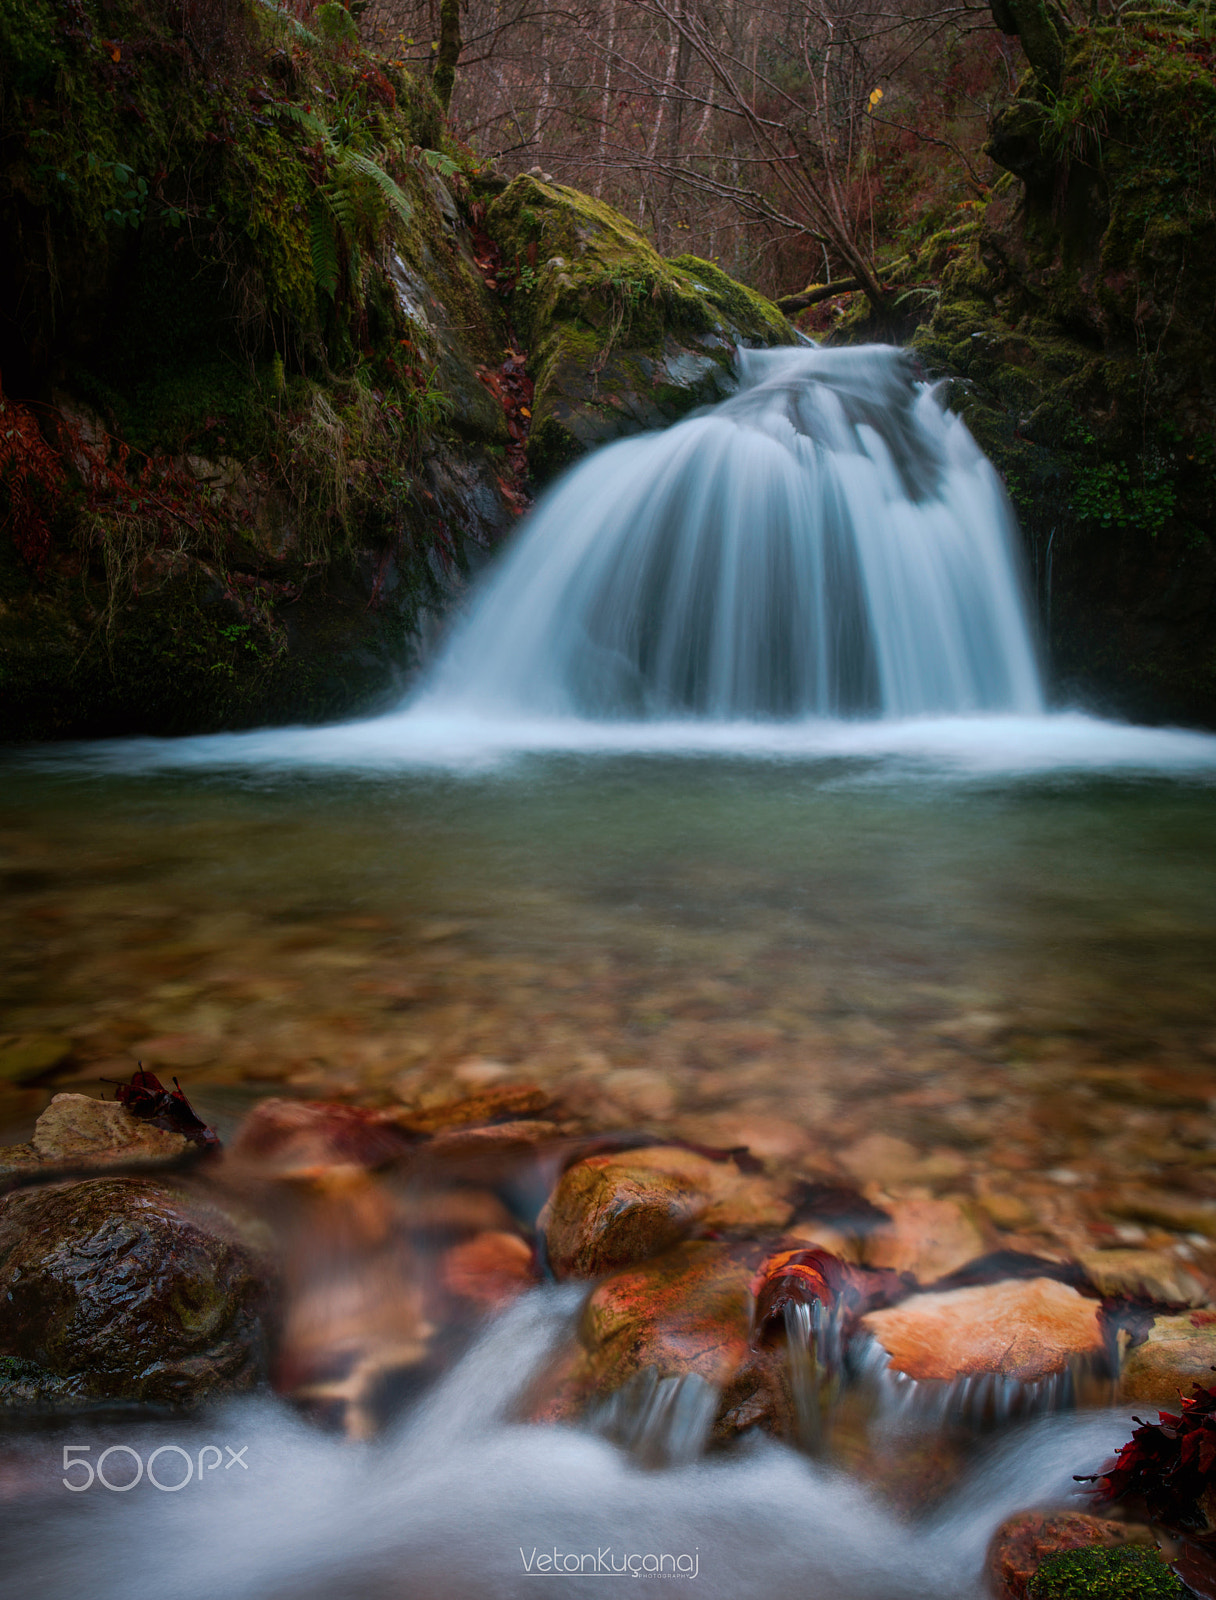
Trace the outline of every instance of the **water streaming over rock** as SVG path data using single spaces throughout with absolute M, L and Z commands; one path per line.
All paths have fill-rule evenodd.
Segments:
M 80 1419 L 68 1433 L 37 1434 L 9 1453 L 0 1491 L 0 1594 L 61 1600 L 87 1593 L 96 1600 L 385 1600 L 426 1593 L 461 1600 L 531 1595 L 539 1574 L 555 1580 L 548 1593 L 579 1595 L 602 1558 L 615 1576 L 631 1557 L 643 1577 L 662 1556 L 696 1562 L 696 1595 L 741 1600 L 787 1592 L 829 1600 L 979 1600 L 983 1551 L 994 1527 L 1013 1511 L 1045 1499 L 1065 1500 L 1076 1491 L 1071 1475 L 1101 1461 L 1127 1432 L 1121 1413 L 1051 1419 L 1014 1432 L 973 1464 L 967 1483 L 920 1521 L 906 1521 L 863 1484 L 774 1442 L 760 1441 L 732 1456 L 686 1460 L 657 1473 L 590 1431 L 521 1425 L 511 1419 L 520 1397 L 567 1330 L 581 1294 L 543 1290 L 508 1311 L 398 1428 L 375 1442 L 355 1444 L 319 1433 L 269 1402 L 233 1405 L 201 1419 L 129 1426 Z M 208 1443 L 245 1449 L 243 1469 L 215 1466 L 177 1492 L 156 1492 L 143 1477 L 130 1493 L 61 1489 L 63 1443 L 89 1445 L 91 1461 L 120 1439 L 146 1459 L 158 1446 L 178 1447 L 156 1465 L 167 1484 L 183 1477 L 181 1450 L 196 1456 Z M 115 1455 L 107 1472 L 119 1484 L 130 1474 L 129 1460 Z M 13 1499 L 22 1480 L 36 1486 L 36 1504 Z M 554 1552 L 572 1566 L 553 1568 Z
M 740 391 L 721 404 L 661 433 L 618 442 L 579 465 L 538 505 L 436 667 L 428 699 L 436 705 L 519 714 L 735 719 L 1041 711 L 1043 702 L 1014 553 L 1014 524 L 997 476 L 959 420 L 944 410 L 905 354 L 891 347 L 805 348 L 739 353 Z

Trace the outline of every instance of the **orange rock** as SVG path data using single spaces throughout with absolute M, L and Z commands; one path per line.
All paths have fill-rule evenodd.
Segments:
M 435 1133 L 443 1130 L 531 1117 L 552 1105 L 552 1095 L 535 1085 L 523 1084 L 508 1084 L 485 1089 L 471 1096 L 442 1104 L 413 1110 L 393 1110 L 385 1114 L 399 1126 L 415 1133 Z
M 889 1356 L 889 1366 L 915 1379 L 950 1380 L 957 1376 L 995 1373 L 1031 1382 L 1063 1370 L 1074 1357 L 1098 1357 L 1104 1349 L 1099 1302 L 1085 1298 L 1069 1286 L 1047 1278 L 1033 1278 L 913 1296 L 897 1305 L 868 1314 L 861 1322 Z
M 751 1304 L 748 1282 L 761 1257 L 758 1245 L 686 1242 L 662 1257 L 601 1282 L 588 1300 L 578 1329 L 578 1353 L 564 1364 L 558 1394 L 538 1408 L 550 1419 L 574 1417 L 593 1404 L 650 1377 L 661 1379 L 700 1378 L 720 1391 L 712 1433 L 721 1441 L 757 1425 L 779 1434 L 792 1432 L 792 1411 L 785 1360 L 779 1351 L 748 1348 Z
M 1136 1526 L 1074 1512 L 1050 1514 L 1024 1511 L 1007 1520 L 994 1534 L 987 1556 L 987 1570 L 997 1600 L 1024 1600 L 1028 1583 L 1046 1558 L 1054 1554 L 1095 1546 L 1110 1546 L 1134 1541 L 1128 1538 L 1144 1531 Z
M 890 1223 L 877 1229 L 867 1237 L 861 1250 L 861 1259 L 865 1264 L 913 1274 L 920 1283 L 929 1284 L 949 1274 L 982 1254 L 986 1246 L 984 1235 L 962 1206 L 952 1200 L 910 1199 L 889 1203 Z
M 596 1276 L 661 1253 L 695 1230 L 776 1230 L 787 1221 L 793 1209 L 764 1178 L 742 1174 L 733 1162 L 716 1160 L 677 1146 L 659 1146 L 589 1157 L 566 1170 L 541 1213 L 539 1224 L 545 1235 L 550 1264 L 558 1277 Z
M 523 1238 L 507 1232 L 494 1231 L 481 1233 L 445 1252 L 441 1265 L 441 1279 L 449 1292 L 484 1309 L 496 1309 L 508 1304 L 537 1281 L 532 1249 Z

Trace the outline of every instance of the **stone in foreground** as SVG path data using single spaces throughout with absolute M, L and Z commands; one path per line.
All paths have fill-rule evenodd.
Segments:
M 253 1387 L 263 1371 L 262 1302 L 267 1272 L 223 1214 L 148 1179 L 108 1177 L 17 1192 L 0 1200 L 0 1298 L 7 1310 L 0 1333 L 0 1357 L 15 1358 L 0 1373 L 0 1402 L 22 1403 L 31 1395 L 58 1402 L 131 1401 L 178 1406 Z
M 1119 1388 L 1120 1403 L 1145 1402 L 1175 1409 L 1180 1395 L 1189 1395 L 1192 1385 L 1197 1383 L 1206 1387 L 1216 1380 L 1216 1312 L 1195 1311 L 1156 1319 L 1145 1341 L 1127 1351 L 1122 1364 Z
M 987 1573 L 997 1600 L 1025 1600 L 1028 1585 L 1048 1557 L 1075 1550 L 1123 1544 L 1136 1535 L 1145 1535 L 1147 1531 L 1138 1525 L 1123 1523 L 1076 1512 L 1045 1513 L 1029 1511 L 1019 1513 L 1002 1524 L 993 1537 L 987 1556 Z
M 870 1313 L 861 1322 L 887 1354 L 891 1368 L 917 1380 L 948 1381 L 960 1376 L 999 1375 L 1030 1383 L 1057 1374 L 1078 1358 L 1099 1358 L 1105 1353 L 1099 1302 L 1082 1296 L 1072 1287 L 1043 1277 L 913 1296 L 894 1307 Z

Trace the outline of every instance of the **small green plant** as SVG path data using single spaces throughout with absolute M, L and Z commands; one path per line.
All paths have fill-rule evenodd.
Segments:
M 1138 483 L 1125 462 L 1106 462 L 1079 468 L 1074 481 L 1071 502 L 1073 513 L 1080 520 L 1107 528 L 1137 527 L 1156 538 L 1173 513 L 1177 492 L 1163 465 L 1147 467 Z

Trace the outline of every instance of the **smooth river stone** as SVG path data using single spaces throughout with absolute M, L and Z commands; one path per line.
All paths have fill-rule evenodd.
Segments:
M 983 1254 L 987 1246 L 984 1234 L 962 1205 L 950 1200 L 914 1199 L 889 1203 L 890 1223 L 879 1227 L 867 1236 L 861 1248 L 861 1259 L 864 1264 L 912 1274 L 923 1285 L 948 1275 Z
M 1087 1250 L 1079 1253 L 1078 1260 L 1096 1289 L 1105 1298 L 1126 1297 L 1182 1306 L 1201 1306 L 1208 1300 L 1208 1292 L 1204 1283 L 1168 1252 L 1130 1249 Z
M 677 1146 L 655 1146 L 625 1152 L 592 1156 L 570 1167 L 562 1176 L 537 1220 L 545 1238 L 550 1265 L 558 1278 L 599 1276 L 650 1258 L 672 1247 L 696 1228 L 765 1232 L 782 1228 L 793 1209 L 765 1179 L 741 1173 L 736 1166 Z
M 1195 1383 L 1208 1387 L 1216 1381 L 1216 1312 L 1194 1311 L 1174 1316 L 1157 1317 L 1146 1341 L 1128 1350 L 1124 1357 L 1120 1374 L 1119 1395 L 1120 1403 L 1144 1402 L 1176 1410 L 1180 1396 L 1188 1397 Z
M 216 1209 L 143 1178 L 107 1177 L 20 1191 L 0 1200 L 0 1300 L 5 1306 L 0 1352 L 32 1365 L 53 1379 L 58 1398 L 137 1401 L 181 1405 L 254 1386 L 263 1372 L 262 1306 L 270 1277 L 265 1262 L 243 1242 L 232 1220 Z
M 913 1296 L 893 1307 L 868 1314 L 861 1322 L 889 1356 L 889 1366 L 917 1380 L 950 1380 L 956 1377 L 994 1373 L 1030 1382 L 1061 1372 L 1073 1358 L 1098 1356 L 1104 1350 L 1099 1301 L 1084 1298 L 1072 1287 L 1044 1277 Z

